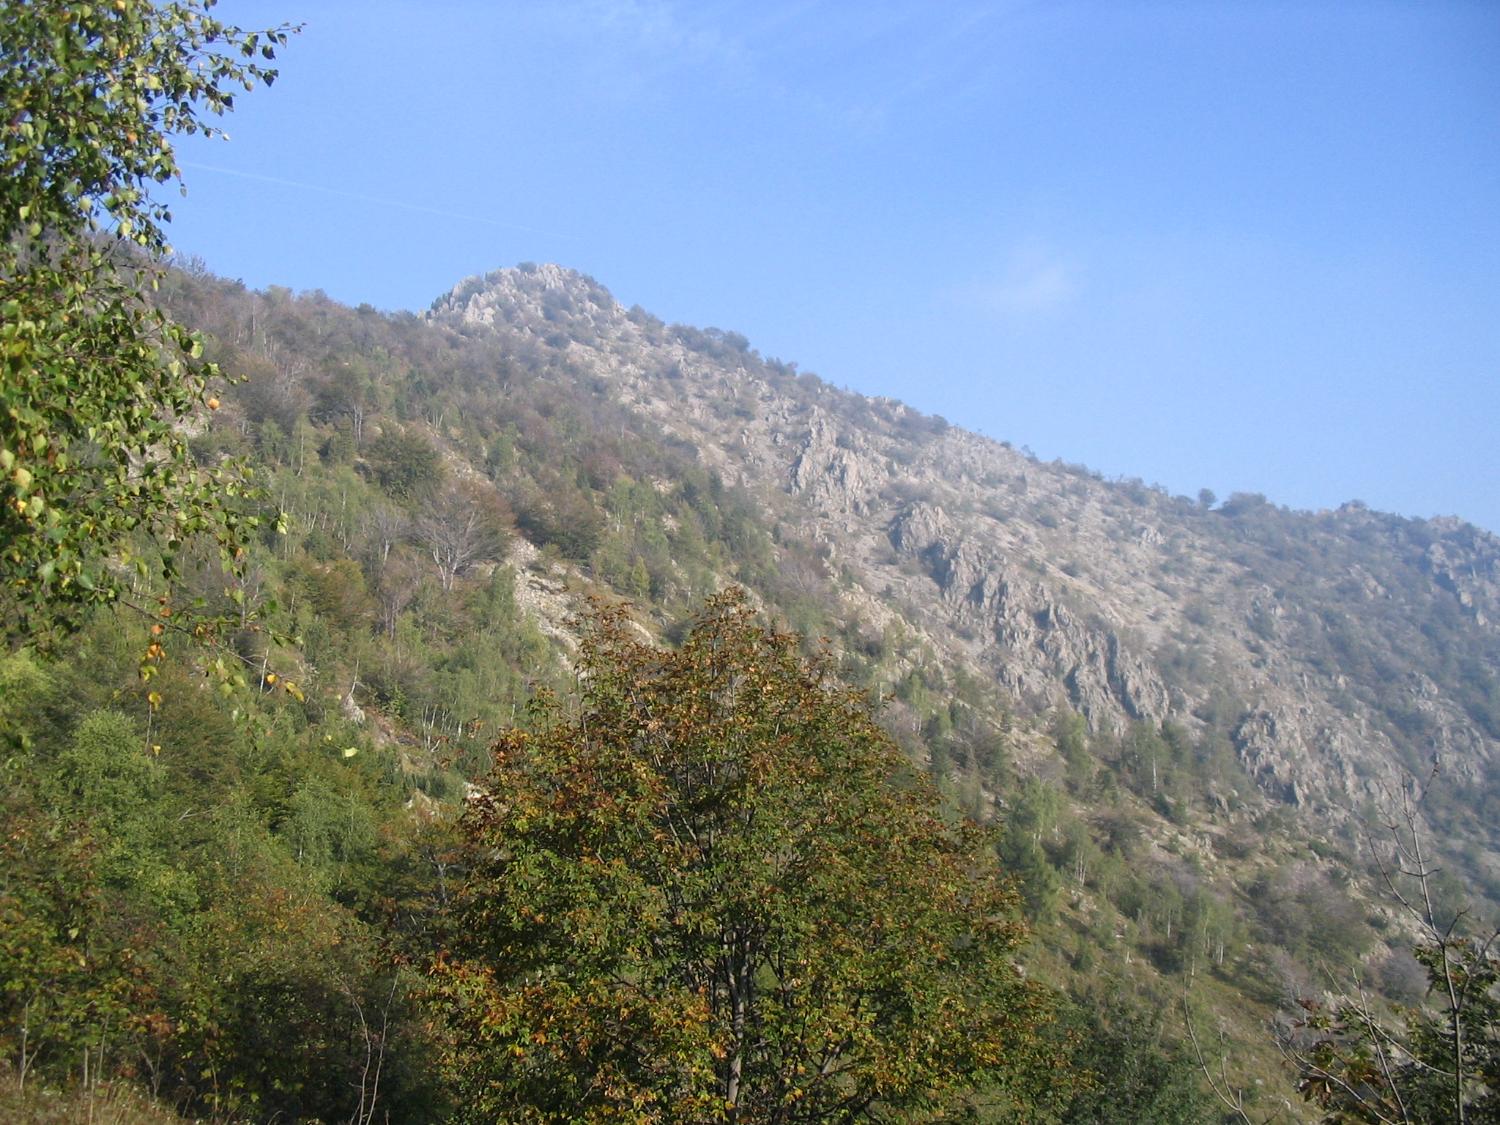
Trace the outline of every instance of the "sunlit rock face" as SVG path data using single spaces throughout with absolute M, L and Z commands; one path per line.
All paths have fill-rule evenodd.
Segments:
M 624 310 L 596 281 L 555 265 L 517 267 L 463 282 L 434 304 L 429 317 L 470 331 L 490 329 L 519 349 L 549 348 L 694 449 L 702 465 L 762 496 L 769 514 L 821 542 L 850 612 L 900 626 L 945 662 L 993 685 L 998 706 L 1073 707 L 1097 730 L 1123 731 L 1136 721 L 1172 720 L 1189 730 L 1222 729 L 1263 797 L 1318 815 L 1343 817 L 1376 792 L 1398 766 L 1420 770 L 1437 754 L 1445 769 L 1479 792 L 1493 786 L 1500 730 L 1500 540 L 1459 520 L 1408 521 L 1352 504 L 1333 512 L 1295 513 L 1242 494 L 1213 509 L 1135 481 L 1109 481 L 1076 466 L 1045 462 L 895 402 L 847 393 L 757 353 L 737 333 L 669 326 L 639 309 Z

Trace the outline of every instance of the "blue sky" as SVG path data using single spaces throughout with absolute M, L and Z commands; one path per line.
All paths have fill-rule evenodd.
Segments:
M 1355 498 L 1406 515 L 1458 514 L 1500 531 L 1500 3 L 1005 3 L 563 0 L 547 3 L 221 0 L 219 15 L 247 27 L 306 22 L 281 58 L 281 80 L 244 98 L 227 123 L 232 141 L 181 145 L 190 196 L 175 206 L 174 244 L 224 275 L 393 308 L 421 309 L 463 277 L 529 259 L 570 265 L 667 320 L 743 331 L 759 349 L 866 394 L 888 394 L 1015 445 L 1184 493 L 1257 491 L 1293 508 L 1324 508 Z

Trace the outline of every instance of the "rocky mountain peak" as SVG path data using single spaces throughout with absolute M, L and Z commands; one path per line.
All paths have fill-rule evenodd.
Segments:
M 616 323 L 624 319 L 624 310 L 608 290 L 586 274 L 551 263 L 524 263 L 460 281 L 451 291 L 434 302 L 427 316 L 434 319 L 493 325 L 499 322 L 515 324 L 522 319 L 533 319 L 567 329 Z
M 1201 735 L 1222 734 L 1265 797 L 1338 813 L 1371 796 L 1396 763 L 1425 762 L 1435 749 L 1464 781 L 1487 787 L 1500 753 L 1500 540 L 1458 520 L 1406 520 L 1352 504 L 1334 512 L 1298 513 L 1246 492 L 1213 509 L 1137 481 L 1110 481 L 1079 466 L 1046 462 L 895 402 L 845 392 L 758 353 L 737 333 L 667 324 L 638 309 L 625 310 L 592 278 L 554 265 L 524 265 L 465 281 L 433 305 L 432 318 L 463 327 L 488 326 L 520 349 L 543 350 L 692 450 L 704 468 L 759 495 L 775 519 L 820 545 L 851 613 L 902 628 L 952 669 L 983 677 L 1003 697 L 1035 710 L 1071 707 L 1100 732 L 1171 721 Z

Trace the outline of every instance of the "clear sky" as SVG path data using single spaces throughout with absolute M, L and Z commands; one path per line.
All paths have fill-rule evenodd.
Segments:
M 221 0 L 220 17 L 247 27 L 305 22 L 281 58 L 281 80 L 244 98 L 227 123 L 232 141 L 181 145 L 190 195 L 175 207 L 174 244 L 223 275 L 392 308 L 422 309 L 463 277 L 531 259 L 573 266 L 666 320 L 742 331 L 758 349 L 866 394 L 886 394 L 1013 444 L 1183 493 L 1257 491 L 1293 508 L 1324 508 L 1355 498 L 1406 515 L 1458 514 L 1500 531 L 1500 3 L 1257 2 L 935 3 L 930 0 L 562 0 L 510 3 L 493 0 Z

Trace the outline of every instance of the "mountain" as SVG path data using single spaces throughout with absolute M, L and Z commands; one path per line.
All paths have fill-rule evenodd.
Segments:
M 1344 822 L 1395 784 L 1402 768 L 1423 776 L 1435 759 L 1458 793 L 1444 830 L 1479 845 L 1471 874 L 1493 893 L 1500 885 L 1496 756 L 1500 749 L 1500 539 L 1460 520 L 1407 520 L 1351 504 L 1330 512 L 1293 512 L 1246 493 L 1213 507 L 1131 481 L 1109 481 L 1078 466 L 1044 462 L 896 402 L 841 391 L 754 352 L 738 334 L 665 325 L 640 309 L 626 310 L 592 279 L 552 265 L 523 266 L 463 282 L 431 306 L 429 320 L 468 333 L 489 333 L 501 349 L 548 349 L 580 373 L 603 381 L 611 397 L 694 449 L 699 462 L 757 497 L 769 514 L 819 547 L 823 576 L 837 588 L 838 610 L 875 638 L 896 629 L 930 651 L 944 668 L 980 680 L 994 704 L 1039 713 L 1062 705 L 1083 714 L 1092 730 L 1120 736 L 1136 722 L 1180 724 L 1192 737 L 1225 739 L 1255 791 L 1217 791 L 1214 800 L 1226 811 L 1257 799 L 1292 807 L 1326 822 Z M 888 690 L 906 669 L 894 661 L 879 686 Z
M 1410 952 L 1424 934 L 1392 900 L 1379 866 L 1402 795 L 1422 794 L 1414 823 L 1429 851 L 1433 913 L 1446 921 L 1492 915 L 1500 898 L 1500 540 L 1459 520 L 1411 521 L 1350 504 L 1334 512 L 1290 512 L 1253 493 L 1195 500 L 1031 456 L 896 402 L 853 394 L 759 353 L 738 333 L 668 324 L 557 265 L 525 265 L 462 282 L 421 315 L 343 307 L 320 293 L 256 292 L 192 268 L 168 274 L 160 298 L 228 377 L 187 435 L 201 465 L 251 464 L 258 488 L 236 501 L 261 520 L 236 563 L 209 544 L 180 543 L 166 588 L 151 587 L 159 547 L 143 536 L 131 546 L 143 574 L 126 605 L 100 610 L 47 653 L 12 631 L 0 667 L 0 738 L 7 748 L 0 857 L 0 1046 L 57 1086 L 108 1037 L 117 1074 L 148 1078 L 189 1113 L 227 1119 L 366 1119 L 373 1052 L 386 1051 L 379 1104 L 396 1120 L 437 1120 L 456 1108 L 426 969 L 450 949 L 441 920 L 466 883 L 453 825 L 491 769 L 497 730 L 533 723 L 538 696 L 574 697 L 581 614 L 624 601 L 641 636 L 675 645 L 711 595 L 731 585 L 830 659 L 948 805 L 979 822 L 1017 889 L 1033 935 L 1023 965 L 1057 999 L 1056 1052 L 1070 1061 L 1049 1106 L 976 1103 L 976 1120 L 1211 1120 L 1191 1035 L 1228 1053 L 1222 1072 L 1256 1118 L 1310 1119 L 1282 1053 L 1306 1047 L 1307 1016 L 1357 977 L 1379 1006 L 1423 1003 L 1429 978 Z

